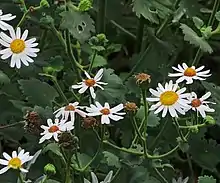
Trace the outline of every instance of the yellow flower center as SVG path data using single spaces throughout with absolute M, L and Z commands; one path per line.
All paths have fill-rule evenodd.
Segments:
M 196 75 L 196 70 L 192 68 L 187 68 L 184 72 L 184 76 L 192 77 Z
M 162 104 L 163 105 L 169 106 L 175 104 L 177 102 L 178 98 L 179 98 L 177 93 L 173 91 L 167 91 L 165 92 L 160 95 L 160 101 Z
M 105 108 L 99 111 L 104 115 L 106 115 L 110 114 L 110 110 L 107 108 Z
M 8 166 L 14 169 L 19 169 L 21 167 L 21 163 L 22 163 L 20 159 L 17 157 L 16 158 L 12 158 L 8 163 Z
M 71 105 L 67 105 L 69 106 L 66 106 L 64 110 L 67 111 L 75 111 L 75 107 Z
M 86 81 L 85 79 L 85 84 L 90 87 L 94 86 L 96 82 L 95 81 L 94 79 L 87 79 Z
M 193 99 L 191 103 L 192 107 L 196 107 L 195 108 L 200 106 L 202 103 L 199 99 Z
M 47 130 L 51 133 L 53 133 L 59 130 L 59 127 L 55 125 L 52 126 Z
M 12 52 L 17 54 L 23 52 L 25 48 L 25 42 L 23 40 L 19 39 L 16 39 L 12 41 L 10 45 L 11 50 Z

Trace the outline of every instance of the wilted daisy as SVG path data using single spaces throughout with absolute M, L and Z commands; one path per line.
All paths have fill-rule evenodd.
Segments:
M 95 105 L 91 104 L 89 109 L 89 107 L 86 108 L 86 109 L 89 113 L 86 115 L 91 116 L 100 116 L 101 114 L 101 124 L 110 124 L 110 119 L 117 121 L 123 119 L 124 117 L 120 116 L 127 114 L 124 112 L 118 112 L 121 111 L 124 107 L 124 105 L 122 104 L 120 104 L 112 108 L 109 107 L 111 106 L 107 103 L 104 104 L 104 108 L 99 102 L 95 102 Z
M 28 40 L 26 40 L 28 35 L 28 30 L 25 30 L 23 34 L 21 34 L 21 30 L 19 27 L 16 29 L 16 33 L 15 31 L 12 27 L 9 32 L 10 32 L 10 37 L 4 33 L 2 31 L 0 34 L 0 44 L 2 44 L 6 48 L 0 51 L 1 57 L 2 60 L 9 59 L 7 58 L 11 57 L 10 67 L 17 67 L 18 69 L 21 68 L 21 63 L 22 63 L 27 66 L 29 66 L 29 63 L 33 63 L 35 61 L 30 57 L 36 57 L 37 55 L 36 53 L 40 51 L 40 49 L 36 48 L 35 48 L 38 44 L 39 43 L 34 43 L 36 40 L 36 38 L 32 38 Z
M 18 152 L 14 151 L 12 153 L 12 157 L 5 152 L 3 153 L 3 157 L 7 160 L 1 159 L 0 158 L 0 163 L 1 165 L 5 165 L 7 167 L 5 167 L 0 170 L 0 174 L 1 174 L 5 173 L 8 169 L 12 168 L 13 169 L 17 169 L 23 172 L 27 172 L 29 171 L 25 169 L 21 166 L 25 163 L 29 161 L 34 157 L 32 156 L 30 156 L 28 151 L 27 153 L 26 151 L 26 154 L 23 148 L 21 151 L 17 153 Z
M 98 87 L 103 90 L 105 89 L 100 85 L 106 85 L 108 84 L 100 81 L 103 76 L 103 69 L 100 69 L 97 73 L 93 79 L 85 70 L 85 74 L 87 78 L 88 79 L 82 79 L 84 80 L 76 85 L 72 85 L 72 88 L 75 89 L 81 89 L 78 91 L 80 94 L 84 93 L 89 87 L 90 93 L 93 99 L 95 99 L 96 95 L 94 91 L 95 86 L 96 87 Z
M 97 176 L 96 177 L 95 173 L 91 172 L 92 182 L 91 182 L 88 180 L 84 178 L 84 183 L 99 183 Z M 101 183 L 110 183 L 112 179 L 113 173 L 113 171 L 110 171 L 105 178 L 104 181 L 99 182 Z
M 194 92 L 192 92 L 190 96 L 188 98 L 191 105 L 191 107 L 190 108 L 195 111 L 198 111 L 204 119 L 206 116 L 206 112 L 212 112 L 216 111 L 208 106 L 209 103 L 214 104 L 215 104 L 215 103 L 207 101 L 205 100 L 207 99 L 211 96 L 211 92 L 208 92 L 200 98 L 198 98 L 196 93 Z
M 53 113 L 56 114 L 55 117 L 58 118 L 61 116 L 61 120 L 67 121 L 70 115 L 70 121 L 74 122 L 75 120 L 75 113 L 78 113 L 80 116 L 85 117 L 86 117 L 86 113 L 79 109 L 82 107 L 78 106 L 80 104 L 77 102 L 73 102 L 75 103 L 70 103 L 66 106 L 60 108 Z
M 4 30 L 5 31 L 11 28 L 12 28 L 12 26 L 4 22 L 9 21 L 10 21 L 14 19 L 15 18 L 16 18 L 15 14 L 13 17 L 12 14 L 7 14 L 3 15 L 3 11 L 1 10 L 0 10 L 0 29 Z
M 58 134 L 62 133 L 63 132 L 72 130 L 74 127 L 71 121 L 67 122 L 63 121 L 58 120 L 60 119 L 55 119 L 53 124 L 53 122 L 52 119 L 47 119 L 47 122 L 48 126 L 42 125 L 41 124 L 41 128 L 45 131 L 44 132 L 40 134 L 43 135 L 39 141 L 39 143 L 45 142 L 44 141 L 52 138 L 53 137 L 55 141 L 58 141 Z
M 178 64 L 178 68 L 176 67 L 172 67 L 174 70 L 178 72 L 179 73 L 169 73 L 168 76 L 171 77 L 178 77 L 180 78 L 176 80 L 176 83 L 180 83 L 185 80 L 187 81 L 186 84 L 192 84 L 193 82 L 193 80 L 205 80 L 207 76 L 208 77 L 212 75 L 208 73 L 210 72 L 210 70 L 202 71 L 203 70 L 205 66 L 202 66 L 196 69 L 195 66 L 189 67 L 188 67 L 186 63 L 183 63 L 182 66 Z
M 189 109 L 187 108 L 191 107 L 186 103 L 190 103 L 185 98 L 190 95 L 187 93 L 183 94 L 186 90 L 186 88 L 185 87 L 178 90 L 178 86 L 177 84 L 173 84 L 172 80 L 168 82 L 170 83 L 165 83 L 165 87 L 163 87 L 159 82 L 157 89 L 157 90 L 152 89 L 150 88 L 149 90 L 152 94 L 155 97 L 149 98 L 147 98 L 147 101 L 152 102 L 157 102 L 157 103 L 151 106 L 149 110 L 155 110 L 155 112 L 153 113 L 157 114 L 162 111 L 162 117 L 165 117 L 168 111 L 172 117 L 178 117 L 177 111 L 178 112 L 184 115 L 185 113 L 185 108 Z

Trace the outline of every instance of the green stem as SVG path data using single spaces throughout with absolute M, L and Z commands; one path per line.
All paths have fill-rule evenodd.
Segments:
M 215 15 L 218 10 L 220 4 L 220 0 L 215 0 L 214 3 L 211 15 L 210 16 L 208 21 L 207 26 L 213 26 L 215 18 Z M 199 48 L 197 51 L 197 52 L 194 59 L 192 63 L 192 65 L 196 66 L 199 62 L 203 54 L 202 50 Z
M 98 0 L 98 8 L 99 6 L 97 17 L 97 29 L 98 33 L 105 33 L 105 23 L 106 9 L 106 5 L 107 1 L 105 0 Z
M 88 72 L 90 74 L 93 67 L 93 63 L 94 65 L 95 58 L 97 54 L 97 50 L 95 50 L 93 54 L 93 56 L 89 67 Z
M 136 48 L 136 53 L 140 52 L 142 45 L 143 38 L 144 28 L 144 22 L 145 20 L 142 15 L 139 19 L 137 31 L 136 47 L 135 50 Z
M 39 75 L 43 76 L 47 76 L 47 77 L 51 78 L 51 79 L 53 82 L 60 96 L 63 98 L 64 102 L 67 102 L 65 103 L 69 104 L 69 102 L 62 90 L 59 85 L 57 81 L 56 77 L 53 76 L 48 74 L 43 73 L 39 73 Z
M 26 18 L 29 12 L 29 10 L 25 11 L 25 12 L 22 17 L 18 24 L 17 24 L 16 28 L 20 27 L 22 25 Z
M 123 32 L 130 36 L 131 38 L 136 39 L 136 36 L 135 35 L 124 28 L 116 22 L 114 20 L 110 20 L 111 23 Z
M 147 154 L 147 135 L 148 119 L 148 106 L 146 98 L 148 96 L 146 96 L 147 94 L 146 89 L 142 89 L 142 98 L 144 105 L 144 120 L 145 118 L 144 127 L 144 150 L 146 156 Z
M 55 33 L 55 35 L 60 42 L 63 47 L 65 48 L 65 52 L 67 53 L 67 48 L 66 43 L 61 34 L 55 27 L 56 26 L 52 25 L 50 26 L 50 30 L 51 30 L 54 35 Z
M 149 149 L 154 149 L 158 141 L 163 134 L 167 126 L 168 122 L 168 120 L 166 120 L 162 127 L 160 131 L 152 143 L 150 144 Z
M 169 183 L 166 179 L 160 172 L 157 168 L 154 168 L 155 171 L 162 180 L 164 183 Z
M 81 76 L 79 71 L 78 69 L 82 70 L 81 66 L 80 66 L 75 57 L 72 51 L 71 44 L 70 33 L 69 35 L 68 31 L 66 31 L 66 38 L 67 52 L 72 64 L 77 76 L 77 79 L 80 80 L 81 80 Z
M 19 173 L 18 177 L 20 181 L 20 183 L 24 183 L 24 181 L 22 177 L 21 173 Z
M 206 125 L 206 123 L 202 123 L 204 124 L 193 125 L 187 126 L 179 126 L 180 129 L 191 129 L 197 127 L 199 128 L 207 126 Z
M 43 50 L 44 46 L 46 42 L 45 39 L 46 39 L 48 30 L 46 29 L 42 30 L 42 33 L 41 34 L 39 46 L 40 50 Z
M 7 125 L 0 126 L 0 129 L 10 128 L 11 127 L 16 126 L 20 124 L 25 124 L 25 121 L 21 121 L 19 122 Z
M 183 135 L 181 129 L 180 131 L 180 126 L 178 122 L 177 118 L 174 118 L 174 123 L 176 127 L 176 129 L 179 135 L 184 142 L 186 142 L 187 141 Z
M 145 120 L 145 118 L 143 118 L 141 122 L 141 124 L 138 130 L 141 131 L 142 127 L 143 128 Z M 135 137 L 132 142 L 131 146 L 132 148 L 135 143 L 136 143 L 138 136 L 136 133 Z
M 187 154 L 186 152 L 187 160 L 189 167 L 191 175 L 190 174 L 191 179 L 190 177 L 190 182 L 194 183 L 192 182 L 194 182 L 194 173 L 191 159 L 188 152 Z
M 141 140 L 142 142 L 143 138 L 139 130 L 137 125 L 135 116 L 130 116 L 130 118 L 132 122 L 132 124 L 134 128 L 136 133 L 134 134 L 137 134 L 140 140 Z

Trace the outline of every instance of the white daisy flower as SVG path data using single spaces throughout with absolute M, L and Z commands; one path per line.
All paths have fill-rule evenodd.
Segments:
M 69 103 L 69 105 L 62 107 L 55 111 L 54 114 L 56 114 L 55 117 L 58 118 L 61 116 L 61 120 L 67 121 L 70 115 L 70 122 L 71 120 L 74 124 L 75 118 L 75 113 L 78 113 L 80 116 L 85 117 L 86 117 L 86 113 L 78 108 L 82 108 L 79 106 L 78 107 L 79 103 L 77 102 L 73 102 L 75 103 Z
M 209 103 L 214 104 L 216 103 L 207 101 L 205 100 L 207 99 L 211 96 L 211 92 L 208 92 L 200 98 L 198 98 L 196 93 L 194 92 L 192 92 L 190 96 L 188 98 L 191 105 L 190 109 L 195 110 L 193 111 L 198 111 L 204 119 L 206 116 L 206 112 L 214 112 L 216 111 L 208 106 Z
M 89 87 L 90 93 L 93 99 L 97 98 L 96 97 L 96 93 L 95 95 L 94 88 L 97 87 L 98 87 L 103 90 L 105 89 L 100 85 L 106 85 L 108 84 L 100 81 L 103 76 L 103 69 L 100 69 L 97 73 L 94 78 L 90 78 L 92 77 L 85 71 L 85 76 L 86 74 L 87 79 L 82 79 L 84 80 L 76 85 L 72 85 L 72 88 L 75 89 L 81 89 L 78 91 L 80 94 L 84 93 Z
M 99 183 L 97 176 L 96 177 L 95 173 L 91 172 L 92 182 L 91 182 L 88 180 L 84 178 L 84 183 Z M 99 182 L 101 183 L 110 183 L 112 181 L 113 171 L 110 171 L 105 178 L 104 181 Z
M 55 123 L 53 123 L 52 119 L 47 119 L 47 122 L 48 126 L 42 125 L 41 124 L 41 128 L 45 131 L 44 132 L 40 134 L 44 136 L 39 140 L 39 143 L 45 142 L 44 141 L 52 138 L 53 137 L 55 141 L 58 141 L 58 134 L 63 133 L 61 132 L 69 131 L 73 129 L 74 129 L 74 127 L 71 121 L 67 122 L 57 119 L 54 120 Z
M 16 18 L 15 14 L 13 17 L 12 14 L 7 14 L 3 15 L 3 11 L 1 10 L 0 10 L 0 29 L 4 30 L 5 31 L 11 28 L 12 28 L 12 26 L 4 22 L 6 21 L 10 21 L 14 19 L 15 18 Z
M 115 120 L 113 121 L 118 121 L 124 118 L 124 117 L 120 116 L 123 115 L 127 114 L 124 112 L 118 112 L 121 111 L 124 107 L 124 105 L 122 104 L 120 104 L 112 108 L 109 107 L 111 106 L 107 103 L 104 104 L 104 107 L 98 102 L 96 100 L 95 105 L 91 104 L 89 109 L 89 107 L 86 108 L 87 112 L 90 112 L 86 115 L 91 116 L 97 116 L 101 115 L 101 124 L 110 124 L 110 119 Z
M 175 81 L 177 82 L 175 83 L 180 83 L 186 80 L 186 84 L 192 84 L 193 82 L 193 80 L 205 80 L 207 76 L 208 77 L 211 76 L 210 71 L 211 70 L 201 71 L 203 70 L 205 66 L 202 66 L 196 69 L 195 66 L 190 67 L 189 68 L 185 62 L 184 64 L 183 62 L 182 67 L 178 64 L 178 68 L 176 67 L 172 67 L 174 70 L 178 72 L 179 73 L 169 73 L 168 76 L 171 77 L 181 77 Z
M 11 168 L 13 169 L 17 169 L 21 171 L 26 173 L 27 172 L 29 171 L 25 169 L 24 169 L 22 165 L 29 161 L 34 157 L 32 156 L 31 155 L 30 157 L 29 152 L 23 153 L 25 152 L 23 148 L 21 151 L 17 153 L 18 152 L 14 151 L 12 153 L 12 157 L 5 152 L 3 153 L 3 157 L 7 160 L 1 159 L 0 158 L 0 163 L 1 165 L 5 165 L 7 167 L 5 167 L 0 170 L 0 174 L 3 174 L 4 173 Z
M 151 106 L 149 110 L 155 110 L 155 112 L 153 113 L 157 114 L 162 111 L 162 117 L 165 117 L 168 111 L 172 117 L 178 117 L 177 111 L 178 112 L 181 114 L 185 115 L 185 111 L 186 107 L 187 109 L 191 107 L 188 105 L 189 101 L 184 98 L 186 98 L 190 95 L 187 93 L 183 93 L 187 90 L 186 89 L 185 87 L 178 90 L 178 84 L 173 84 L 172 80 L 168 82 L 170 83 L 165 83 L 165 87 L 163 87 L 159 82 L 157 89 L 158 90 L 151 89 L 150 87 L 149 91 L 153 94 L 152 95 L 156 97 L 150 98 L 146 98 L 147 101 L 152 102 L 157 102 L 157 103 Z
M 10 37 L 4 33 L 2 31 L 0 34 L 0 44 L 2 44 L 6 48 L 0 51 L 1 57 L 2 60 L 9 59 L 7 58 L 11 57 L 10 67 L 17 67 L 18 69 L 21 68 L 21 63 L 22 63 L 27 66 L 29 66 L 29 63 L 33 63 L 35 61 L 30 57 L 36 57 L 37 55 L 36 53 L 40 51 L 41 50 L 37 48 L 33 48 L 35 47 L 39 44 L 38 43 L 34 43 L 36 40 L 36 38 L 32 38 L 28 40 L 26 40 L 28 35 L 28 30 L 25 30 L 23 34 L 21 36 L 21 30 L 19 27 L 16 29 L 16 33 L 15 31 L 12 27 L 9 32 L 10 32 Z

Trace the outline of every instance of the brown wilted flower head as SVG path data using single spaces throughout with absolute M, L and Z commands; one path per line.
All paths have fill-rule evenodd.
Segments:
M 86 129 L 94 127 L 99 125 L 98 121 L 93 117 L 89 117 L 91 116 L 83 118 L 82 127 Z
M 40 116 L 37 112 L 33 111 L 29 112 L 31 111 L 27 111 L 26 115 L 24 116 L 25 122 L 25 124 L 24 129 L 30 133 L 34 134 L 35 135 L 39 135 L 42 129 L 40 127 L 42 123 L 42 120 Z
M 127 104 L 126 102 L 124 106 L 125 110 L 127 110 L 129 112 L 136 112 L 138 108 L 136 104 L 137 103 L 131 102 L 127 102 Z
M 66 149 L 73 150 L 73 151 L 77 151 L 79 148 L 79 143 L 78 145 L 79 140 L 78 137 L 75 136 L 68 132 L 65 132 L 61 133 L 58 137 L 59 141 L 58 142 L 60 146 Z
M 151 81 L 151 76 L 145 73 L 138 73 L 140 74 L 135 75 L 136 82 L 137 84 L 141 84 L 145 82 L 146 82 L 150 83 Z

